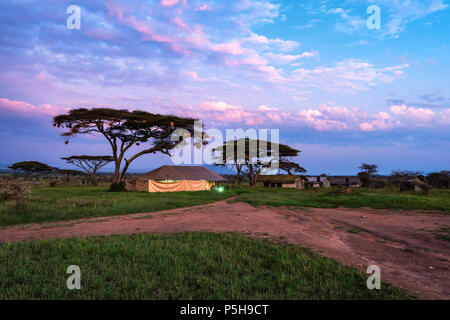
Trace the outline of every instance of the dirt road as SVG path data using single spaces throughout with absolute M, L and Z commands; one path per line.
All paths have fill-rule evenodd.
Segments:
M 289 242 L 304 247 L 308 247 L 326 256 L 334 258 L 345 264 L 359 268 L 365 271 L 368 265 L 378 265 L 381 269 L 382 279 L 415 293 L 421 298 L 432 299 L 450 299 L 450 242 L 437 239 L 433 231 L 445 226 L 450 226 L 450 215 L 446 215 L 403 211 L 340 208 L 336 209 L 325 209 L 311 208 L 304 210 L 285 208 L 256 208 L 246 203 L 222 201 L 217 203 L 154 213 L 146 213 L 24 226 L 17 226 L 0 229 L 0 242 L 24 241 L 33 239 L 52 238 L 62 238 L 101 235 L 146 233 L 150 232 L 171 233 L 187 231 L 210 231 L 219 232 L 234 231 L 243 232 L 257 237 Z

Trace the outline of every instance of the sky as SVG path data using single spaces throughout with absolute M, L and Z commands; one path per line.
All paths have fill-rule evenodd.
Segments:
M 356 174 L 362 162 L 378 164 L 380 173 L 388 174 L 394 170 L 412 170 L 426 173 L 450 168 L 450 9 L 448 0 L 308 0 L 304 1 L 248 0 L 223 1 L 201 0 L 153 0 L 26 1 L 0 1 L 0 166 L 32 159 L 63 168 L 69 167 L 59 158 L 76 154 L 102 155 L 110 153 L 106 140 L 96 136 L 75 137 L 66 146 L 59 129 L 52 127 L 52 117 L 76 108 L 109 107 L 194 117 L 203 121 L 206 129 L 279 129 L 280 141 L 302 151 L 296 160 L 312 174 Z M 135 161 L 131 170 L 151 169 L 172 161 L 167 156 L 147 155 Z M 72 11 L 66 12 L 71 4 L 80 7 L 80 28 L 68 28 Z M 372 4 L 379 8 L 380 28 L 368 28 L 367 21 L 374 12 L 366 10 Z

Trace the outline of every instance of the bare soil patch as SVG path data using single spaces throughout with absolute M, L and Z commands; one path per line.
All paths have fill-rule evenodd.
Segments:
M 146 213 L 60 222 L 9 227 L 0 230 L 0 242 L 24 241 L 47 238 L 62 238 L 117 234 L 160 233 L 172 233 L 190 231 L 204 231 L 221 232 L 234 231 L 246 233 L 253 236 L 291 243 L 304 247 L 308 247 L 315 251 L 349 265 L 365 270 L 370 265 L 378 265 L 381 269 L 381 278 L 426 299 L 450 299 L 450 242 L 438 238 L 432 231 L 450 226 L 450 215 L 406 211 L 378 210 L 367 208 L 354 209 L 344 208 L 331 209 L 311 208 L 304 210 L 289 208 L 256 208 L 246 203 L 238 202 L 221 201 L 216 203 L 192 207 L 169 210 L 150 214 Z

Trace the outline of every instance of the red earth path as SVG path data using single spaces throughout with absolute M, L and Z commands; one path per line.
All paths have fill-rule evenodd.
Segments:
M 8 227 L 0 230 L 0 242 L 22 241 L 49 238 L 62 238 L 117 234 L 160 233 L 172 233 L 190 231 L 205 231 L 218 232 L 237 231 L 261 238 L 268 238 L 310 248 L 321 254 L 335 259 L 345 264 L 365 270 L 370 265 L 378 265 L 381 269 L 381 278 L 426 299 L 450 299 L 450 242 L 438 239 L 433 231 L 450 226 L 450 215 L 421 212 L 382 210 L 363 208 L 358 209 L 340 208 L 333 209 L 311 208 L 303 210 L 292 208 L 256 208 L 244 202 L 231 202 L 226 200 L 215 203 L 154 213 L 144 213 L 41 224 Z

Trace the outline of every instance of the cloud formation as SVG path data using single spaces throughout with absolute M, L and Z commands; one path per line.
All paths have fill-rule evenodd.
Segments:
M 8 111 L 21 114 L 24 116 L 32 117 L 35 115 L 54 116 L 65 113 L 70 110 L 70 109 L 48 104 L 43 104 L 36 106 L 26 102 L 22 101 L 11 100 L 4 98 L 0 98 L 0 111 Z
M 15 123 L 8 128 L 19 144 L 27 126 L 18 127 L 16 123 L 40 121 L 43 127 L 49 125 L 49 118 L 70 108 L 87 107 L 103 107 L 126 108 L 199 117 L 210 127 L 278 127 L 298 138 L 318 139 L 335 144 L 358 139 L 378 144 L 380 140 L 395 143 L 411 137 L 446 142 L 443 131 L 448 130 L 450 93 L 445 85 L 449 49 L 444 46 L 447 34 L 432 27 L 443 14 L 448 14 L 447 4 L 439 0 L 420 1 L 416 0 L 372 1 L 382 7 L 382 29 L 369 34 L 365 25 L 367 2 L 358 0 L 340 1 L 302 1 L 294 5 L 276 0 L 246 0 L 224 1 L 200 0 L 101 0 L 79 1 L 82 11 L 81 30 L 66 29 L 66 1 L 41 0 L 38 5 L 30 5 L 28 1 L 0 1 L 0 55 L 2 75 L 0 79 L 0 112 L 3 117 L 2 127 L 5 131 L 7 120 Z M 419 23 L 430 23 L 422 31 L 428 45 L 421 49 L 421 43 L 414 40 Z
M 254 110 L 250 110 L 238 105 L 233 105 L 223 101 L 209 101 L 201 104 L 196 108 L 189 106 L 178 107 L 176 111 L 179 115 L 187 113 L 191 116 L 215 125 L 223 126 L 239 124 L 245 126 L 266 126 L 288 128 L 295 128 L 306 127 L 318 131 L 334 132 L 341 131 L 356 131 L 365 132 L 386 131 L 404 128 L 412 129 L 417 128 L 433 128 L 433 126 L 445 126 L 449 125 L 450 108 L 445 109 L 438 113 L 429 109 L 409 107 L 405 105 L 393 105 L 387 110 L 371 114 L 357 108 L 350 108 L 336 105 L 332 103 L 321 105 L 317 108 L 304 109 L 297 111 L 283 111 L 275 107 L 261 105 Z
M 324 0 L 321 6 L 315 6 L 310 8 L 310 13 L 314 15 L 320 14 L 325 15 L 331 15 L 336 17 L 335 28 L 338 31 L 353 34 L 367 32 L 366 23 L 367 18 L 366 9 L 369 5 L 378 5 L 381 10 L 381 16 L 382 26 L 377 35 L 382 38 L 398 38 L 406 29 L 408 24 L 414 21 L 425 18 L 434 13 L 448 9 L 448 4 L 443 0 L 376 0 L 368 2 L 361 0 L 354 0 L 343 2 L 338 8 L 335 2 Z M 310 28 L 316 25 L 311 23 L 303 27 Z

